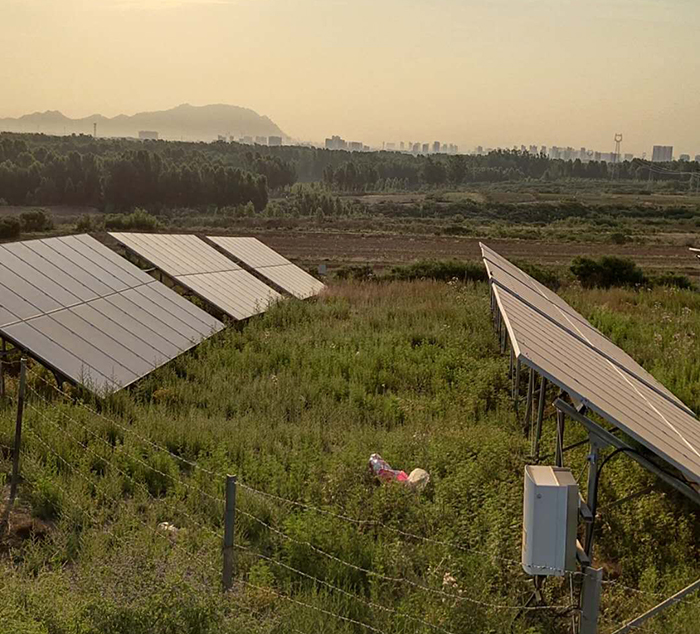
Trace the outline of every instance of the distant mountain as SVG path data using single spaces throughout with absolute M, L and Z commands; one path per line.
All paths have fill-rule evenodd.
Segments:
M 25 132 L 37 132 L 55 135 L 78 133 L 93 134 L 93 124 L 97 122 L 97 133 L 99 137 L 137 137 L 140 131 L 156 131 L 161 139 L 180 140 L 198 140 L 207 141 L 216 140 L 219 135 L 233 136 L 237 139 L 243 136 L 280 136 L 286 139 L 287 135 L 272 121 L 266 116 L 262 116 L 250 109 L 225 104 L 209 105 L 200 107 L 184 104 L 169 110 L 139 113 L 132 116 L 120 115 L 110 118 L 98 114 L 80 119 L 71 119 L 57 111 L 30 114 L 17 118 L 0 118 L 0 131 Z

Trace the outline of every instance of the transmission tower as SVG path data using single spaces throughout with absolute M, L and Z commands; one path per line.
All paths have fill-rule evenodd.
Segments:
M 614 163 L 620 162 L 621 150 L 621 143 L 623 139 L 623 134 L 617 133 L 614 138 L 615 144 Z

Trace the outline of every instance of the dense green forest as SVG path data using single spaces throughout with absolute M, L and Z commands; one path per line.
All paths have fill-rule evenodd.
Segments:
M 458 155 L 415 156 L 393 152 L 353 153 L 304 147 L 255 147 L 234 143 L 196 143 L 115 139 L 96 139 L 87 135 L 58 137 L 35 134 L 4 134 L 0 135 L 0 199 L 10 204 L 61 204 L 88 205 L 115 210 L 129 210 L 136 206 L 186 207 L 237 206 L 251 202 L 258 211 L 267 205 L 268 192 L 281 190 L 298 182 L 321 182 L 331 191 L 355 193 L 390 190 L 413 190 L 427 187 L 458 186 L 466 184 L 535 180 L 590 179 L 649 180 L 650 165 L 639 161 L 611 165 L 601 162 L 562 161 L 513 150 L 498 150 L 482 156 Z M 689 172 L 700 174 L 700 163 L 667 164 L 661 169 L 654 167 L 651 176 L 681 190 L 688 189 Z

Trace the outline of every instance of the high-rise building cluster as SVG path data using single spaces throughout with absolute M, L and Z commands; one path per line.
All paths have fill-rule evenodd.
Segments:
M 369 147 L 358 141 L 351 141 L 349 142 L 339 136 L 334 136 L 325 139 L 325 149 L 334 150 L 343 150 L 355 152 L 370 151 Z
M 271 147 L 279 147 L 283 145 L 283 138 L 279 136 L 268 136 L 270 137 L 262 136 L 242 136 L 237 138 L 233 135 L 225 136 L 227 135 L 218 135 L 218 141 L 227 142 L 236 142 L 249 145 L 261 145 Z
M 450 143 L 449 144 L 436 141 L 432 143 L 425 143 L 409 141 L 405 142 L 386 142 L 382 143 L 381 151 L 386 151 L 408 153 L 416 155 L 425 154 L 459 154 L 459 149 L 458 145 Z M 372 148 L 360 142 L 349 142 L 339 136 L 335 135 L 325 139 L 324 148 L 330 150 L 362 151 L 366 152 L 379 150 L 379 148 Z
M 654 145 L 652 153 L 652 162 L 669 162 L 673 160 L 673 146 L 668 146 Z

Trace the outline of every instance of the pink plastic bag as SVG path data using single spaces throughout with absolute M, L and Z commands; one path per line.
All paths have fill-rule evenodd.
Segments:
M 392 481 L 405 482 L 408 480 L 408 475 L 403 471 L 392 469 L 390 465 L 378 454 L 371 454 L 369 461 L 369 467 L 372 474 L 384 482 Z

